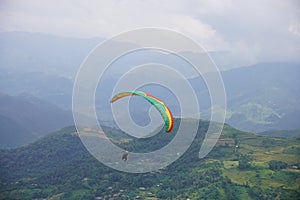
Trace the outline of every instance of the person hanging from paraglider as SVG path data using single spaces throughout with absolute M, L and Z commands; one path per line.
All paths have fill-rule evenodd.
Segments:
M 125 150 L 122 156 L 122 160 L 127 161 L 127 158 L 129 153 L 125 148 Z
M 115 95 L 114 95 L 110 101 L 110 103 L 113 103 L 118 100 L 124 97 L 131 96 L 140 96 L 144 98 L 145 99 L 156 108 L 161 115 L 165 123 L 165 128 L 167 133 L 169 133 L 171 132 L 173 128 L 174 122 L 173 116 L 170 110 L 165 103 L 156 97 L 155 97 L 152 95 L 145 92 L 139 91 L 130 91 L 126 92 L 122 92 Z M 127 161 L 127 158 L 129 153 L 125 148 L 125 150 L 122 156 L 122 160 Z

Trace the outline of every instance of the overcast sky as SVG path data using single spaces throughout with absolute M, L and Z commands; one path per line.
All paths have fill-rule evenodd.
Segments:
M 56 35 L 78 37 L 82 38 L 99 37 L 109 38 L 121 32 L 141 27 L 162 27 L 177 30 L 193 38 L 209 51 L 227 51 L 235 59 L 240 59 L 247 63 L 252 63 L 270 61 L 300 61 L 300 3 L 296 0 L 251 0 L 247 1 L 233 0 L 139 0 L 89 0 L 85 1 L 73 0 L 0 0 L 0 31 L 20 31 L 48 33 Z

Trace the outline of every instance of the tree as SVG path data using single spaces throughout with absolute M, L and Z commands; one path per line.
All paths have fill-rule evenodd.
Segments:
M 269 169 L 277 171 L 278 170 L 287 168 L 287 163 L 280 161 L 276 160 L 272 160 L 268 162 L 269 166 Z
M 239 169 L 248 169 L 252 167 L 251 163 L 252 159 L 249 155 L 241 155 L 239 159 L 238 166 Z

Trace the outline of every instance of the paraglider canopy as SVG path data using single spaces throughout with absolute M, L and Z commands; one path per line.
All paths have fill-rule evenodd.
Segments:
M 145 92 L 139 91 L 133 91 L 129 92 L 124 92 L 116 94 L 111 100 L 111 104 L 112 103 L 124 97 L 129 96 L 140 96 L 147 100 L 150 103 L 158 110 L 162 117 L 165 123 L 166 132 L 171 132 L 174 124 L 174 121 L 173 116 L 170 110 L 163 101 L 152 95 Z

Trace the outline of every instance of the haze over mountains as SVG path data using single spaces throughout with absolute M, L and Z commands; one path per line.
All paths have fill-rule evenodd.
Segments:
M 74 77 L 80 65 L 91 49 L 95 47 L 102 39 L 98 38 L 92 39 L 82 39 L 62 37 L 39 33 L 17 32 L 0 32 L 0 39 L 1 44 L 0 51 L 0 68 L 8 69 L 12 71 L 16 70 L 19 72 L 40 72 L 48 74 L 53 74 L 66 77 Z
M 294 200 L 300 198 L 300 56 L 300 22 L 298 1 L 267 0 L 263 1 L 195 1 L 122 1 L 118 0 L 106 1 L 75 1 L 1 0 L 0 5 L 0 200 L 122 200 L 169 200 L 173 199 L 192 200 L 203 199 L 239 200 L 257 199 L 266 200 L 277 199 Z M 144 98 L 137 96 L 125 97 L 115 102 L 111 101 L 112 97 L 121 92 L 135 90 L 145 91 L 160 99 L 168 106 L 174 117 L 165 122 L 166 116 Z M 172 131 L 166 133 L 166 128 L 171 120 L 173 127 Z
M 91 50 L 104 39 L 99 38 L 89 39 L 79 39 L 60 37 L 42 34 L 36 34 L 20 32 L 0 33 L 1 46 L 0 51 L 0 92 L 4 94 L 1 98 L 1 121 L 8 126 L 1 126 L 1 137 L 7 137 L 7 132 L 18 133 L 23 129 L 21 138 L 25 137 L 23 141 L 31 141 L 38 135 L 43 135 L 68 125 L 72 124 L 71 113 L 72 92 L 75 75 L 80 65 Z M 270 130 L 294 129 L 299 128 L 300 106 L 298 100 L 300 96 L 300 63 L 261 63 L 256 65 L 229 70 L 221 72 L 224 82 L 227 95 L 227 115 L 226 122 L 239 129 L 255 132 L 260 132 Z M 174 57 L 158 52 L 141 52 L 117 63 L 115 67 L 141 64 L 153 61 L 175 67 L 185 73 L 190 75 L 189 81 L 197 93 L 200 102 L 202 118 L 209 119 L 210 99 L 205 85 L 201 77 L 192 76 L 187 64 Z M 149 107 L 143 108 L 144 104 L 140 103 L 132 110 L 138 124 L 145 125 L 149 120 L 147 113 Z M 109 88 L 117 81 L 114 75 L 120 72 L 116 70 L 105 79 L 106 93 L 97 94 L 108 104 L 112 95 Z M 107 123 L 113 119 L 109 116 L 110 107 L 101 107 L 103 115 L 99 117 Z M 212 57 L 224 64 L 224 52 L 212 52 Z M 172 100 L 170 105 L 175 115 L 180 114 L 177 102 Z M 160 99 L 171 99 L 163 91 L 158 93 Z M 26 142 L 17 143 L 5 147 L 15 146 Z
M 105 39 L 101 38 L 81 39 L 76 38 L 65 37 L 50 35 L 42 33 L 14 32 L 0 32 L 0 40 L 1 44 L 0 49 L 0 68 L 4 68 L 12 70 L 27 72 L 39 72 L 58 75 L 74 79 L 77 71 L 83 61 L 91 50 Z M 221 70 L 225 70 L 231 68 L 226 52 L 211 52 L 212 57 Z M 141 59 L 145 62 L 145 57 Z M 139 60 L 136 56 L 135 58 Z

